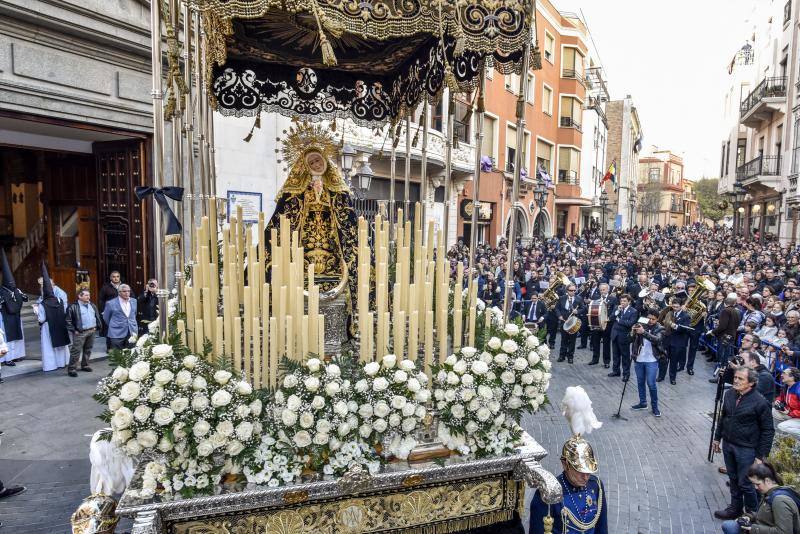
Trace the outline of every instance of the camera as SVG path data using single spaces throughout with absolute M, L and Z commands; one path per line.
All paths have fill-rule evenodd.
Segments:
M 784 402 L 780 401 L 776 401 L 773 406 L 776 410 L 782 412 L 786 410 L 786 405 Z
M 748 516 L 742 516 L 736 519 L 737 525 L 738 525 L 742 527 L 751 527 L 752 525 L 751 518 Z

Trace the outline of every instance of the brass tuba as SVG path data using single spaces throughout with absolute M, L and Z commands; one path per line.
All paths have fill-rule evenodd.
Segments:
M 557 290 L 561 287 L 568 287 L 571 283 L 568 277 L 564 273 L 560 272 L 556 275 L 556 279 L 553 283 L 540 297 L 548 310 L 552 310 L 556 305 L 558 303 L 559 297 Z
M 697 287 L 690 297 L 686 304 L 686 307 L 691 319 L 692 328 L 702 321 L 707 312 L 707 308 L 703 301 L 707 293 L 712 293 L 716 290 L 716 286 L 710 280 L 698 274 L 695 278 L 697 283 Z

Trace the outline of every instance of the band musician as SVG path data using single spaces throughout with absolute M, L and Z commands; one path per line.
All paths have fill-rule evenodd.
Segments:
M 609 319 L 604 329 L 600 330 L 592 330 L 590 336 L 590 342 L 592 353 L 592 358 L 588 365 L 595 365 L 599 363 L 601 348 L 602 344 L 602 349 L 603 363 L 605 368 L 609 368 L 611 361 L 611 334 L 615 317 L 615 311 L 618 304 L 617 298 L 610 294 L 608 284 L 602 282 L 590 295 L 590 301 L 602 300 L 605 304 L 607 313 Z
M 585 313 L 585 308 L 583 299 L 576 295 L 576 285 L 570 284 L 567 288 L 567 293 L 559 299 L 558 303 L 555 308 L 559 319 L 559 324 L 563 325 L 568 318 L 573 315 L 580 317 Z M 562 363 L 565 359 L 571 364 L 573 363 L 577 333 L 570 333 L 562 328 L 561 335 L 561 341 L 559 357 L 557 361 Z
M 668 362 L 659 363 L 659 374 L 657 380 L 659 382 L 664 380 L 668 368 L 671 385 L 676 385 L 676 378 L 678 370 L 682 369 L 686 362 L 687 353 L 689 342 L 689 335 L 691 319 L 682 299 L 674 297 L 671 302 L 671 309 L 667 311 L 663 319 L 665 330 L 665 344 L 668 355 Z

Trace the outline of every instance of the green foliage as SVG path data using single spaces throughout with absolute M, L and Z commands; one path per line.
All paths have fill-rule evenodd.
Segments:
M 715 222 L 722 220 L 726 214 L 730 211 L 730 207 L 724 210 L 719 208 L 719 204 L 725 200 L 718 192 L 719 179 L 704 178 L 694 183 L 694 190 L 697 196 L 698 204 L 700 211 L 704 217 Z
M 112 349 L 108 354 L 108 360 L 109 364 L 112 368 L 119 367 L 130 367 L 134 360 L 133 352 L 129 349 Z
M 789 436 L 778 438 L 773 446 L 769 459 L 777 471 L 783 479 L 784 484 L 792 487 L 800 493 L 800 441 Z

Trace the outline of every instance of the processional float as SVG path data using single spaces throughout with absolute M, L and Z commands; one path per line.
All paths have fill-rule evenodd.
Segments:
M 452 287 L 446 253 L 448 225 L 437 231 L 427 217 L 428 187 L 426 173 L 428 107 L 446 94 L 450 100 L 445 147 L 445 222 L 452 212 L 451 179 L 455 93 L 472 92 L 476 120 L 473 201 L 478 206 L 486 69 L 521 74 L 517 114 L 517 144 L 523 144 L 527 70 L 540 68 L 532 0 L 431 0 L 350 2 L 338 0 L 171 0 L 152 4 L 152 28 L 166 28 L 167 84 L 163 84 L 162 33 L 153 31 L 153 186 L 138 193 L 155 196 L 154 248 L 161 281 L 174 271 L 176 297 L 160 291 L 158 329 L 132 352 L 116 357 L 120 367 L 97 389 L 100 400 L 109 405 L 110 442 L 140 462 L 115 513 L 134 518 L 134 532 L 450 532 L 519 522 L 527 483 L 553 503 L 561 498 L 560 484 L 538 462 L 547 452 L 507 418 L 497 399 L 513 398 L 510 417 L 521 417 L 520 399 L 534 408 L 543 402 L 550 369 L 546 351 L 525 329 L 507 324 L 512 286 L 505 287 L 506 310 L 479 309 L 472 253 L 467 271 L 460 264 Z M 413 448 L 375 422 L 376 450 L 362 453 L 382 457 L 378 470 L 330 466 L 340 452 L 327 444 L 322 459 L 309 452 L 305 429 L 287 436 L 294 422 L 291 391 L 318 391 L 320 371 L 330 400 L 372 383 L 374 399 L 380 397 L 384 372 L 412 392 L 396 403 L 417 405 L 407 416 L 420 424 L 405 434 Z M 289 176 L 279 195 L 278 215 L 247 225 L 240 209 L 223 225 L 215 189 L 213 114 L 253 118 L 256 129 L 262 113 L 276 112 L 293 118 L 293 126 L 279 138 Z M 360 126 L 385 129 L 391 140 L 388 216 L 355 220 L 345 184 L 335 166 L 335 132 L 312 121 L 353 121 Z M 283 413 L 274 436 L 303 451 L 302 476 L 280 485 L 244 484 L 231 464 L 263 421 L 254 420 L 263 403 Z M 225 478 L 190 497 L 160 472 L 213 461 L 225 461 Z M 514 447 L 495 455 L 471 446 L 470 431 L 489 419 L 514 440 Z M 421 203 L 410 204 L 412 113 L 421 104 Z M 212 385 L 210 420 L 226 419 L 210 431 L 195 417 L 191 429 L 168 426 L 186 415 L 186 404 L 205 414 Z M 480 395 L 469 403 L 476 415 L 457 436 L 463 406 L 453 407 L 473 382 Z M 395 192 L 399 141 L 404 134 L 404 202 L 398 207 Z M 172 382 L 201 373 L 184 386 L 190 393 L 165 405 Z M 114 506 L 96 496 L 76 514 L 78 520 Z M 363 370 L 355 386 L 339 376 L 349 359 Z M 518 204 L 522 151 L 516 153 L 511 199 Z M 337 431 L 364 413 L 345 404 Z M 183 464 L 160 458 L 180 442 Z M 321 226 L 314 231 L 299 229 L 297 221 L 314 219 Z M 334 250 L 322 243 L 325 230 L 336 237 Z M 510 243 L 516 242 L 516 210 L 512 210 Z M 167 199 L 179 199 L 186 192 L 175 217 Z M 214 450 L 213 436 L 228 444 Z M 483 387 L 488 375 L 500 386 Z M 472 233 L 471 251 L 476 249 L 477 232 Z M 151 432 L 148 417 L 159 419 Z M 172 168 L 163 168 L 167 152 Z M 509 282 L 513 258 L 508 255 Z

